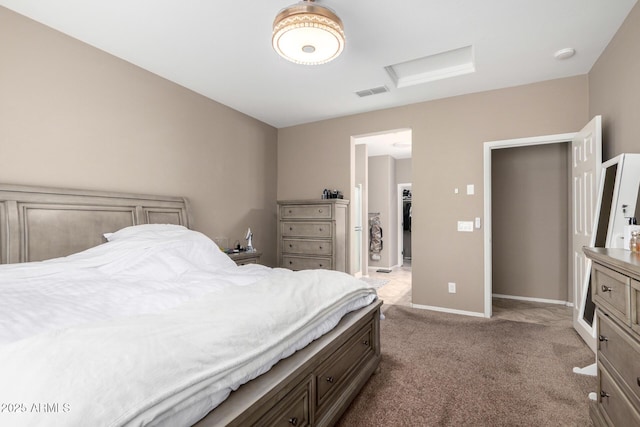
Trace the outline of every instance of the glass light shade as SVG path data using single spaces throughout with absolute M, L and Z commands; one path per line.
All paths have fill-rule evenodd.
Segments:
M 326 63 L 336 58 L 344 50 L 345 38 L 341 20 L 329 9 L 311 4 L 306 0 L 299 4 L 289 7 L 280 12 L 274 21 L 272 43 L 276 52 L 289 61 L 300 64 L 313 65 Z

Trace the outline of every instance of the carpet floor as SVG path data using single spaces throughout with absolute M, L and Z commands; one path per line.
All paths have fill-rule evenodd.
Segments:
M 572 367 L 593 364 L 594 355 L 572 328 L 510 321 L 478 318 L 422 310 L 396 305 L 385 309 L 386 319 L 381 321 L 381 341 L 382 359 L 379 372 L 371 378 L 340 420 L 340 426 L 592 426 L 588 412 L 588 392 L 596 390 L 596 378 L 573 374 Z

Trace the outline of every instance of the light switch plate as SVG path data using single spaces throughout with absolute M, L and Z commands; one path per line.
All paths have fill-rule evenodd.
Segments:
M 474 222 L 472 221 L 458 221 L 457 230 L 461 232 L 473 232 L 474 226 Z
M 467 184 L 467 195 L 474 195 L 475 193 L 475 188 L 473 184 L 469 184 L 468 186 Z

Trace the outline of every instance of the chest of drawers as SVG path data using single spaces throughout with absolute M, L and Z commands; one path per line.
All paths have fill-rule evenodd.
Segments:
M 348 267 L 348 201 L 343 199 L 323 199 L 319 200 L 290 200 L 278 202 L 278 266 L 294 270 L 313 269 L 328 269 L 346 272 Z
M 597 359 L 598 383 L 598 400 L 591 406 L 591 418 L 596 426 L 615 426 L 640 425 L 640 330 L 639 319 L 640 297 L 640 255 L 623 249 L 603 248 L 584 248 L 585 254 L 592 259 L 591 290 L 596 308 L 598 346 Z

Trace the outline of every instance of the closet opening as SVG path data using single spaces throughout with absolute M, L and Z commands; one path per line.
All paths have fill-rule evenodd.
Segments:
M 569 277 L 570 253 L 570 206 L 571 192 L 570 143 L 559 143 L 505 148 L 491 151 L 492 235 L 492 316 L 517 321 L 555 323 L 571 327 L 572 323 Z

